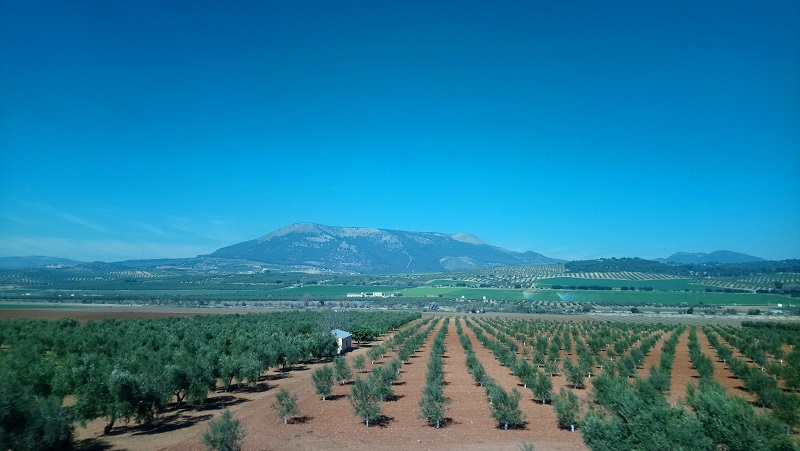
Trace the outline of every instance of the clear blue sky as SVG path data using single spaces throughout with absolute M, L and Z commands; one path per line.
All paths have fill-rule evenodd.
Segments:
M 299 222 L 409 230 L 472 233 L 491 244 L 568 259 L 620 256 L 665 257 L 677 251 L 704 252 L 727 249 L 773 259 L 800 258 L 800 3 L 796 1 L 460 2 L 317 1 L 277 2 L 46 1 L 0 1 L 0 255 L 44 255 L 90 260 L 195 256 Z

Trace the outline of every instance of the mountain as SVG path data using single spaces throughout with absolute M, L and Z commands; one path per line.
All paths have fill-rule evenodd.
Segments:
M 24 257 L 0 257 L 0 268 L 32 268 L 55 267 L 75 266 L 83 264 L 83 262 L 76 261 L 63 258 L 59 258 L 43 256 L 28 256 Z
M 428 272 L 487 268 L 497 266 L 557 263 L 561 261 L 533 252 L 514 252 L 486 244 L 476 237 L 468 234 L 447 234 L 435 232 L 417 232 L 368 228 L 338 227 L 307 223 L 299 223 L 282 228 L 256 239 L 224 247 L 206 256 L 253 261 L 299 269 L 313 269 L 360 273 L 395 273 Z
M 660 261 L 672 263 L 687 264 L 722 263 L 722 264 L 737 263 L 743 263 L 760 262 L 765 260 L 761 258 L 741 253 L 723 250 L 719 250 L 708 254 L 702 253 L 694 253 L 678 252 L 665 259 L 657 259 Z

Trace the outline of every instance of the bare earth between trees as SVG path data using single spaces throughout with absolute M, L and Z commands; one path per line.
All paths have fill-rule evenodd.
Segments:
M 452 322 L 444 338 L 443 393 L 450 401 L 440 430 L 420 416 L 420 403 L 426 383 L 426 370 L 435 336 L 444 326 L 439 320 L 417 350 L 408 358 L 391 387 L 395 394 L 380 404 L 381 416 L 368 427 L 354 412 L 348 397 L 356 379 L 366 379 L 375 366 L 385 365 L 398 357 L 397 351 L 388 351 L 373 363 L 367 357 L 365 365 L 343 384 L 337 381 L 324 401 L 316 392 L 310 375 L 327 362 L 302 363 L 283 370 L 269 370 L 255 384 L 235 385 L 228 391 L 215 391 L 201 407 L 166 411 L 151 426 L 123 425 L 108 435 L 103 434 L 104 421 L 97 419 L 75 433 L 85 447 L 121 449 L 156 449 L 187 450 L 204 449 L 201 438 L 209 428 L 209 423 L 227 408 L 246 430 L 243 450 L 365 449 L 465 449 L 469 450 L 518 449 L 522 443 L 532 443 L 537 450 L 579 450 L 588 449 L 579 430 L 574 432 L 559 427 L 553 405 L 539 402 L 512 369 L 500 363 L 500 357 L 483 344 L 472 328 L 463 326 L 463 332 L 488 377 L 508 393 L 515 388 L 521 395 L 519 407 L 524 418 L 520 425 L 505 430 L 490 414 L 491 405 L 484 388 L 477 383 L 468 369 L 466 352 Z M 641 341 L 635 335 L 622 355 L 610 349 L 598 353 L 593 372 L 595 376 L 603 373 L 602 362 L 616 362 L 611 366 L 619 370 L 625 365 L 619 360 L 650 336 L 655 344 L 633 370 L 633 374 L 646 379 L 649 367 L 660 365 L 663 347 L 670 337 L 674 338 L 674 359 L 667 375 L 670 387 L 665 395 L 671 405 L 684 406 L 691 386 L 697 386 L 701 376 L 690 357 L 689 328 L 681 327 L 668 332 L 656 331 L 641 334 Z M 566 367 L 580 364 L 571 344 L 556 353 L 560 363 L 551 379 L 554 395 L 564 388 L 577 395 L 583 412 L 593 401 L 593 380 L 585 379 L 583 388 L 574 386 L 568 379 Z M 717 355 L 706 334 L 698 327 L 696 340 L 702 352 L 711 359 L 714 376 L 727 394 L 739 396 L 755 404 L 755 398 Z M 284 389 L 297 396 L 297 413 L 288 417 L 287 425 L 272 409 L 277 394 Z M 367 356 L 370 347 L 383 345 L 393 334 L 388 334 L 347 354 L 346 360 L 352 369 L 356 360 Z M 521 342 L 519 336 L 510 340 L 522 350 L 517 356 L 532 360 L 533 342 Z M 573 331 L 577 346 L 587 346 L 590 338 L 580 325 Z M 553 334 L 567 334 L 565 328 L 557 329 Z M 419 328 L 419 321 L 405 327 Z
M 448 414 L 448 420 L 443 428 L 435 429 L 419 416 L 419 403 L 425 383 L 425 368 L 430 355 L 430 344 L 440 327 L 440 323 L 429 335 L 422 346 L 403 367 L 400 376 L 393 386 L 395 397 L 381 404 L 383 418 L 379 424 L 368 427 L 355 415 L 347 398 L 352 386 L 352 380 L 343 386 L 337 382 L 331 395 L 324 402 L 314 391 L 310 373 L 323 363 L 301 364 L 287 371 L 271 370 L 254 386 L 235 387 L 229 392 L 212 393 L 203 408 L 165 412 L 153 426 L 130 425 L 120 427 L 110 435 L 103 435 L 104 420 L 96 420 L 76 430 L 77 440 L 93 438 L 106 443 L 115 449 L 160 449 L 189 450 L 204 449 L 200 438 L 208 429 L 208 421 L 219 416 L 221 409 L 228 408 L 236 419 L 240 420 L 245 430 L 244 450 L 304 449 L 515 449 L 523 442 L 533 443 L 538 450 L 566 450 L 587 449 L 578 433 L 558 429 L 551 405 L 542 406 L 533 400 L 528 390 L 523 390 L 517 379 L 477 342 L 469 329 L 465 328 L 482 363 L 505 389 L 518 388 L 523 395 L 521 404 L 527 423 L 524 428 L 504 431 L 489 414 L 489 402 L 482 388 L 477 386 L 466 369 L 464 353 L 452 324 L 447 334 L 444 364 L 445 395 L 452 399 Z M 298 415 L 289 419 L 286 426 L 270 407 L 280 387 L 298 395 Z M 364 346 L 347 355 L 351 368 L 355 357 L 366 354 L 368 347 Z M 372 367 L 368 359 L 363 374 L 354 373 L 355 377 L 365 378 Z M 397 356 L 390 352 L 374 364 L 383 364 Z M 561 375 L 555 385 L 566 384 Z M 386 336 L 371 345 L 379 345 Z

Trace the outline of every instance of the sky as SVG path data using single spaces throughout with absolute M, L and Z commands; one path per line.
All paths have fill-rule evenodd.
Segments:
M 197 256 L 301 221 L 343 226 L 475 234 L 489 244 L 564 259 L 615 257 L 665 258 L 675 252 L 737 251 L 769 259 L 800 258 L 800 1 L 700 1 L 641 2 L 421 1 L 172 2 L 44 1 L 0 1 L 0 256 L 46 255 L 86 261 Z

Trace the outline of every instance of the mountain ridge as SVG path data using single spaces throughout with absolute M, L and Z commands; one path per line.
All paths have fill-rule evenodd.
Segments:
M 748 263 L 765 261 L 765 259 L 747 254 L 731 251 L 723 250 L 720 250 L 709 253 L 700 253 L 678 252 L 675 253 L 665 259 L 655 259 L 657 261 L 669 263 L 690 264 L 725 263 Z
M 481 269 L 499 266 L 558 263 L 563 262 L 531 251 L 521 253 L 486 244 L 474 235 L 463 233 L 420 232 L 359 227 L 346 227 L 330 226 L 312 223 L 295 223 L 281 228 L 255 239 L 220 248 L 207 256 L 259 261 L 273 265 L 308 267 L 333 271 L 368 273 L 436 272 L 454 270 Z
M 42 256 L 11 256 L 7 257 L 0 257 L 0 268 L 32 268 L 55 267 L 61 267 L 74 266 L 86 264 L 86 262 L 78 261 L 65 258 Z

